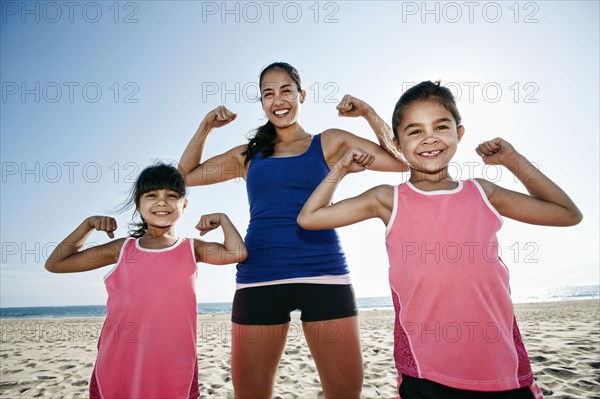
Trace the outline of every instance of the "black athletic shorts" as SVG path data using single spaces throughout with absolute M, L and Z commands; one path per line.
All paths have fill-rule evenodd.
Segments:
M 282 284 L 243 288 L 236 290 L 233 302 L 232 319 L 234 323 L 245 325 L 274 325 L 287 323 L 291 320 L 290 313 L 298 308 L 301 312 L 301 320 L 307 322 L 330 320 L 354 316 L 358 314 L 356 302 L 352 285 L 318 284 L 294 283 L 292 284 Z
M 535 399 L 533 393 L 529 387 L 522 388 L 508 391 L 496 392 L 486 392 L 463 390 L 449 387 L 424 379 L 415 378 L 402 374 L 402 382 L 400 386 L 400 395 L 401 399 Z

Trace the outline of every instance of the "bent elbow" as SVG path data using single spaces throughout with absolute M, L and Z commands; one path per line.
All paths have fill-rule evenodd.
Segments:
M 237 255 L 237 259 L 236 262 L 241 262 L 247 259 L 248 255 L 247 248 L 246 250 L 245 246 L 239 250 Z
M 192 170 L 184 170 L 180 167 L 180 172 L 184 179 L 187 187 L 199 186 L 200 184 L 195 180 L 191 174 Z
M 306 230 L 312 230 L 315 228 L 314 227 L 311 223 L 308 217 L 301 212 L 298 216 L 296 220 L 298 225 L 302 228 Z
M 53 273 L 58 273 L 57 269 L 57 265 L 56 262 L 54 262 L 47 260 L 49 261 L 46 261 L 44 266 L 47 271 Z
M 564 215 L 556 225 L 557 226 L 568 227 L 578 225 L 583 219 L 583 215 L 577 208 L 576 210 L 568 212 L 568 213 Z
M 572 222 L 571 226 L 573 226 L 579 224 L 583 219 L 583 214 L 579 210 L 578 208 L 574 214 L 573 214 L 572 218 Z

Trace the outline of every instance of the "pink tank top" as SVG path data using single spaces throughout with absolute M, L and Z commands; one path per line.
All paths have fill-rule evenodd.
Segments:
M 529 386 L 534 382 L 529 360 L 516 323 L 510 294 L 508 270 L 499 256 L 496 234 L 502 223 L 501 217 L 489 202 L 486 195 L 476 181 L 463 181 L 454 190 L 427 192 L 419 190 L 409 182 L 394 188 L 394 208 L 387 230 L 386 245 L 390 263 L 389 277 L 396 314 L 394 357 L 398 373 L 429 380 L 458 389 L 485 391 L 504 391 Z
M 189 398 L 193 383 L 196 361 L 196 335 L 197 311 L 195 287 L 197 272 L 192 239 L 179 239 L 173 246 L 163 249 L 146 249 L 139 246 L 138 240 L 130 238 L 124 242 L 118 262 L 105 278 L 105 283 L 108 294 L 107 314 L 98 345 L 98 355 L 94 371 L 100 395 L 103 399 L 116 398 Z

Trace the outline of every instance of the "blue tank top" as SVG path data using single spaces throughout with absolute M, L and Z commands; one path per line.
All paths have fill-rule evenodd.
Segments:
M 314 135 L 307 151 L 302 154 L 286 157 L 263 157 L 261 153 L 256 154 L 251 161 L 247 175 L 246 185 L 250 207 L 250 220 L 245 239 L 245 244 L 248 251 L 248 258 L 237 266 L 236 280 L 238 284 L 244 284 L 302 277 L 311 277 L 325 275 L 341 275 L 349 272 L 344 254 L 337 234 L 334 229 L 309 231 L 302 228 L 297 224 L 296 219 L 306 200 L 329 172 L 322 149 L 320 135 Z

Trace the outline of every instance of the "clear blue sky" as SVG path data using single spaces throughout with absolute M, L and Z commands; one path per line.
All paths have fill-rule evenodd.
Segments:
M 455 91 L 467 131 L 455 158 L 454 172 L 457 178 L 484 177 L 512 189 L 523 190 L 506 170 L 483 166 L 473 150 L 479 142 L 498 136 L 508 140 L 570 194 L 586 216 L 582 224 L 568 229 L 530 226 L 506 220 L 499 237 L 503 258 L 511 270 L 513 291 L 517 294 L 555 286 L 599 283 L 599 3 L 595 1 L 489 2 L 241 2 L 40 2 L 2 1 L 1 5 L 0 66 L 2 89 L 0 118 L 2 163 L 0 301 L 1 307 L 24 306 L 105 304 L 106 297 L 102 278 L 109 268 L 81 274 L 52 275 L 42 267 L 52 248 L 89 215 L 109 213 L 120 204 L 137 173 L 156 159 L 177 160 L 204 115 L 222 103 L 238 114 L 238 120 L 209 137 L 208 156 L 244 143 L 246 134 L 265 120 L 259 103 L 254 101 L 260 69 L 273 61 L 286 61 L 299 68 L 308 97 L 301 114 L 302 123 L 312 134 L 336 126 L 374 140 L 366 121 L 338 118 L 335 105 L 346 92 L 368 101 L 389 123 L 394 103 L 408 86 L 421 80 L 440 79 Z M 348 257 L 357 296 L 389 295 L 383 225 L 377 220 L 339 230 Z M 182 236 L 195 236 L 194 225 L 202 213 L 226 211 L 243 234 L 249 221 L 244 181 L 233 182 L 190 189 L 190 207 L 177 229 Z M 235 266 L 199 265 L 198 301 L 231 301 L 235 287 Z M 345 180 L 336 198 L 358 194 L 373 185 L 406 181 L 406 175 L 369 172 Z M 125 235 L 129 214 L 117 215 L 120 236 Z M 103 243 L 106 236 L 97 232 L 89 241 Z M 219 232 L 206 237 L 220 240 Z

